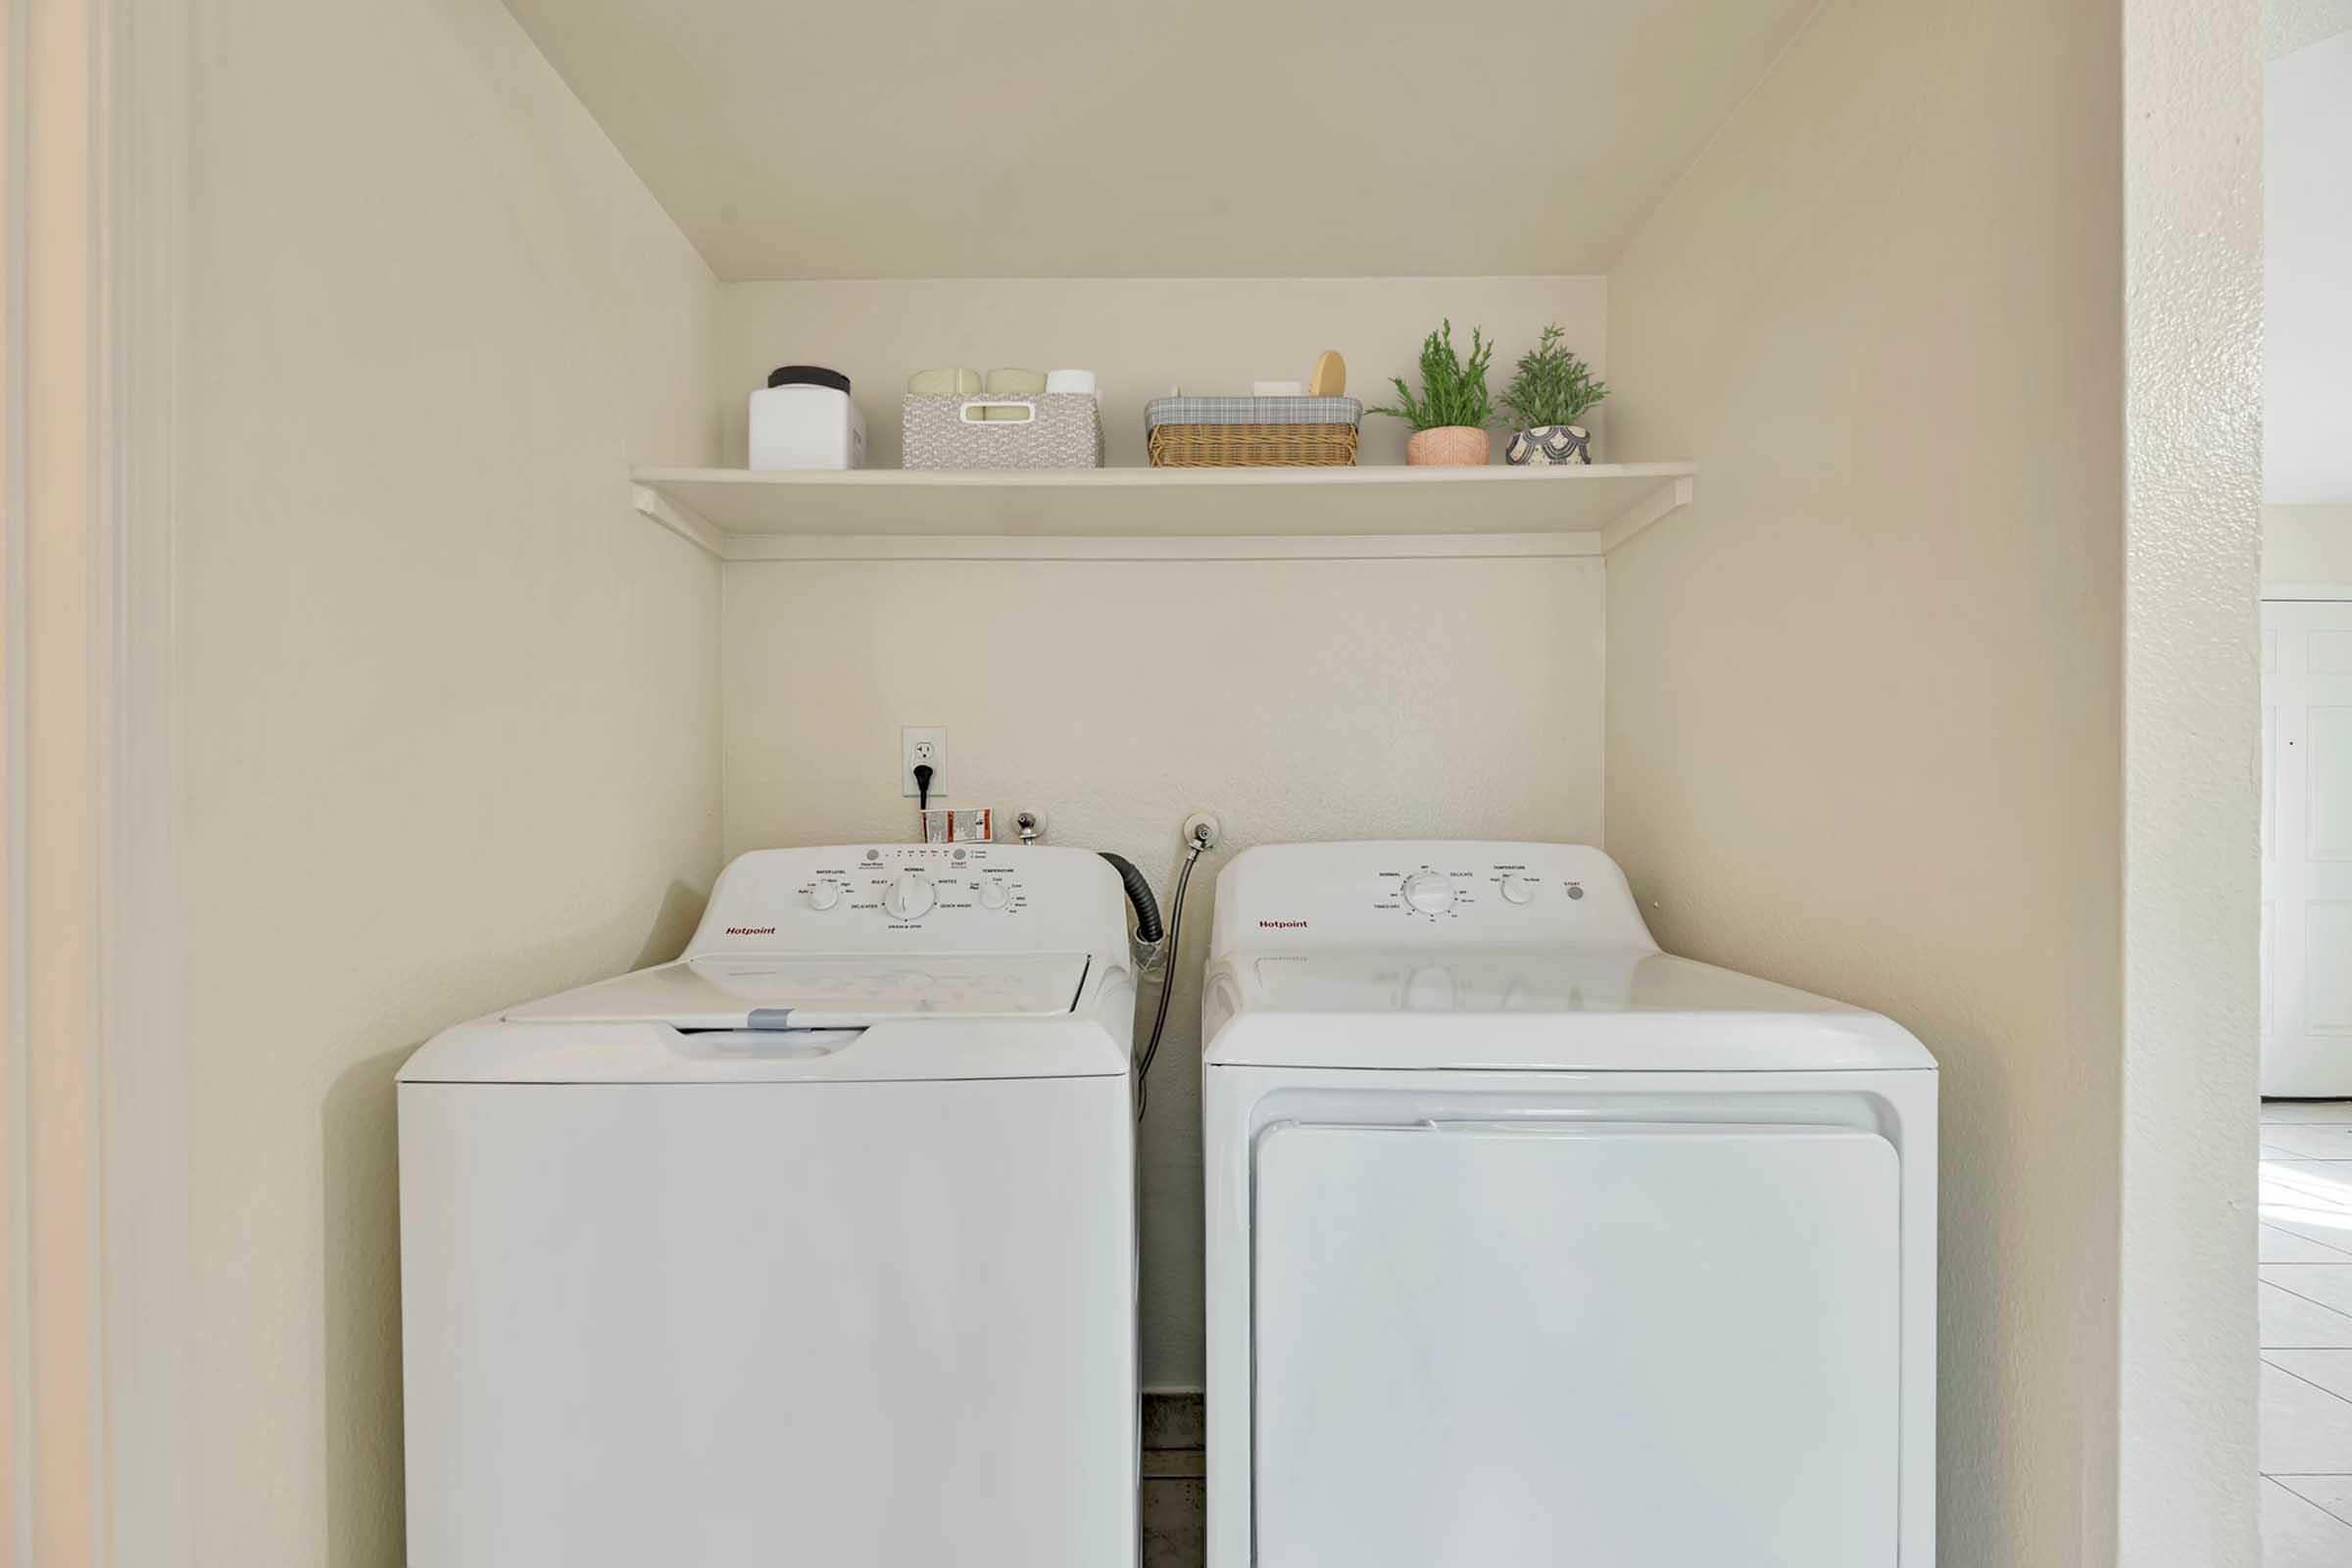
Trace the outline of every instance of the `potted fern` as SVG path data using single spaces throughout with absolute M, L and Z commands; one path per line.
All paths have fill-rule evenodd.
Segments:
M 1589 366 L 1561 344 L 1562 329 L 1555 323 L 1544 329 L 1539 345 L 1520 358 L 1512 380 L 1500 399 L 1518 425 L 1506 449 L 1506 462 L 1516 466 L 1587 465 L 1592 464 L 1590 432 L 1576 421 L 1606 396 L 1606 386 L 1592 378 Z
M 1369 411 L 1405 419 L 1415 428 L 1407 444 L 1408 466 L 1485 466 L 1491 459 L 1491 439 L 1485 427 L 1494 415 L 1486 375 L 1494 349 L 1474 326 L 1472 351 L 1465 364 L 1451 342 L 1449 318 L 1426 338 L 1420 357 L 1422 395 L 1417 398 L 1401 377 L 1393 378 L 1399 400 L 1398 406 Z

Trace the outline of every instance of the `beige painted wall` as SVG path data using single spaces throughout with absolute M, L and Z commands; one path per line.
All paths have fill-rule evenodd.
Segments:
M 1196 805 L 1221 811 L 1234 849 L 1261 841 L 1442 834 L 1591 839 L 1600 832 L 1601 569 L 1597 561 L 1343 563 L 736 564 L 727 567 L 725 826 L 729 854 L 766 845 L 897 836 L 909 829 L 896 783 L 898 724 L 948 724 L 954 800 L 1045 812 L 1054 840 L 1127 853 L 1167 894 L 1181 818 Z M 718 356 L 728 462 L 743 461 L 744 399 L 775 364 L 815 361 L 850 373 L 867 422 L 872 466 L 899 465 L 899 394 L 909 371 L 944 365 L 1093 368 L 1104 387 L 1107 462 L 1144 464 L 1143 405 L 1177 380 L 1189 391 L 1245 392 L 1256 377 L 1303 376 L 1318 351 L 1335 346 L 1349 360 L 1350 391 L 1369 405 L 1392 401 L 1388 375 L 1413 371 L 1422 335 L 1447 316 L 1465 353 L 1474 323 L 1499 341 L 1493 385 L 1551 320 L 1603 376 L 1606 286 L 1598 277 L 949 280 L 724 284 Z M 1202 1375 L 1197 984 L 1218 857 L 1203 864 L 1142 1148 L 1144 1377 L 1154 1387 L 1198 1387 Z M 1363 462 L 1398 464 L 1407 431 L 1399 420 L 1366 417 Z
M 2352 506 L 2265 506 L 2262 510 L 2262 576 L 2265 583 L 2352 584 Z
M 868 428 L 870 466 L 900 466 L 900 400 L 909 372 L 945 366 L 1094 368 L 1105 398 L 1106 462 L 1115 466 L 1145 464 L 1144 405 L 1178 381 L 1188 393 L 1249 393 L 1254 379 L 1304 379 L 1320 351 L 1336 347 L 1348 363 L 1348 392 L 1370 408 L 1396 401 L 1389 377 L 1403 372 L 1418 392 L 1417 357 L 1424 335 L 1450 318 L 1457 349 L 1466 356 L 1474 324 L 1499 343 L 1489 384 L 1499 396 L 1514 362 L 1551 321 L 1563 325 L 1566 343 L 1605 377 L 1605 281 L 1592 276 L 1468 278 L 1221 279 L 1015 279 L 727 284 L 722 289 L 718 371 L 724 388 L 727 462 L 744 462 L 747 395 L 780 363 L 820 363 L 847 372 Z M 1362 462 L 1400 464 L 1408 430 L 1399 419 L 1367 416 L 1362 426 Z M 1595 451 L 1606 460 L 1605 408 L 1594 415 Z
M 191 1279 L 178 1312 L 192 1341 L 188 1556 L 196 1564 L 388 1568 L 403 1560 L 393 1070 L 434 1029 L 484 1009 L 673 954 L 717 864 L 716 564 L 629 511 L 626 465 L 715 457 L 709 363 L 715 282 L 495 0 L 251 0 L 191 9 L 177 482 L 179 737 Z
M 2123 406 L 2120 38 L 2114 8 L 2024 0 L 1830 0 L 1612 270 L 1609 334 L 1618 456 L 1699 460 L 1697 504 L 1617 552 L 1609 564 L 1608 837 L 1668 947 L 1883 1008 L 1921 1034 L 1944 1068 L 1939 1559 L 1951 1568 L 2114 1561 L 2123 1003 Z M 2186 1204 L 2209 1251 L 2150 1288 L 2202 1292 L 2237 1263 L 2244 1305 L 2178 1353 L 2198 1370 L 2246 1345 L 2235 1384 L 2197 1387 L 2212 1413 L 2182 1489 L 2201 1527 L 2169 1561 L 2238 1564 L 2251 1544 L 2251 1255 L 2226 1181 Z M 2222 836 L 2213 929 L 2232 930 L 2235 841 Z M 2224 944 L 2212 1015 L 2234 1017 L 2235 952 Z M 2226 1064 L 2238 1047 L 2227 1034 L 2196 1046 Z
M 1196 806 L 1218 810 L 1230 837 L 1194 879 L 1180 973 L 1141 1145 L 1144 1379 L 1154 1387 L 1200 1387 L 1202 1368 L 1198 976 L 1210 926 L 1214 874 L 1235 849 L 1269 841 L 1439 836 L 1595 840 L 1601 827 L 1602 569 L 1597 560 L 1256 563 L 1072 563 L 731 564 L 725 577 L 725 835 L 729 855 L 769 845 L 889 839 L 908 833 L 913 805 L 898 795 L 899 724 L 948 725 L 947 803 L 1041 811 L 1053 842 L 1123 852 L 1168 896 L 1183 816 Z
M 495 4 L 253 1 L 194 22 L 179 514 L 183 899 L 187 936 L 192 1355 L 193 1561 L 389 1564 L 400 1559 L 390 1073 L 441 1022 L 673 951 L 724 849 L 898 833 L 897 724 L 950 725 L 949 800 L 1043 810 L 1054 841 L 1121 849 L 1168 885 L 1177 819 L 1197 804 L 1224 812 L 1231 842 L 1434 832 L 1581 839 L 1600 832 L 1604 677 L 1612 832 L 1669 945 L 1882 1005 L 1920 1031 L 1946 1064 L 1944 1548 L 1950 1565 L 2099 1561 L 2112 1542 L 2117 1123 L 2121 476 L 2119 388 L 2116 23 L 2087 5 L 1833 0 L 1626 257 L 1607 322 L 1600 280 L 747 285 L 720 291 Z M 1341 346 L 1368 402 L 1446 313 L 1500 330 L 1506 358 L 1554 318 L 1621 388 L 1609 456 L 1700 458 L 1700 504 L 1621 552 L 1605 586 L 1619 640 L 1603 673 L 1601 571 L 1593 562 L 736 564 L 722 588 L 712 564 L 626 512 L 625 463 L 741 460 L 742 398 L 772 363 L 813 357 L 852 371 L 889 462 L 899 378 L 929 363 L 1087 363 L 1107 376 L 1114 462 L 1140 459 L 1140 404 L 1170 376 L 1235 388 Z M 1199 1381 L 1197 994 L 1180 985 L 1145 1145 L 1148 1377 Z M 1375 419 L 1367 459 L 1394 462 L 1402 428 Z

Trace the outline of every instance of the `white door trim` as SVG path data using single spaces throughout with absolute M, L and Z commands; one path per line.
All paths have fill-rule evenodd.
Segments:
M 184 1316 L 190 1275 L 177 1001 L 177 910 L 172 897 L 172 411 L 178 223 L 182 0 L 0 0 L 5 7 L 5 367 L 8 418 L 0 440 L 7 607 L 0 662 L 6 896 L 0 906 L 0 1238 L 10 1263 L 0 1293 L 1 1537 L 9 1559 L 64 1568 L 187 1563 Z
M 2264 584 L 2261 596 L 2264 602 L 2335 602 L 2352 600 L 2352 582 L 2282 582 Z
M 2122 645 L 2121 948 L 2089 919 L 2111 890 L 2077 889 L 2067 992 L 2072 1031 L 2102 1040 L 2121 1014 L 2120 1078 L 2086 1060 L 2082 1102 L 2101 1147 L 2118 1147 L 2114 1213 L 2091 1195 L 2082 1214 L 2104 1241 L 2081 1260 L 2079 1300 L 2114 1326 L 2082 1346 L 2083 1443 L 2063 1484 L 2082 1499 L 2082 1543 L 2064 1557 L 2086 1565 L 2196 1563 L 2205 1568 L 2257 1568 L 2258 1529 L 2254 1178 L 2258 952 L 2259 593 L 2262 247 L 2260 6 L 2196 0 L 2127 0 L 2112 9 L 2084 90 L 2117 93 L 2122 185 L 2115 266 L 2122 318 Z M 2120 997 L 2104 975 L 2121 958 Z M 2086 627 L 2086 651 L 2106 632 Z
M 104 1492 L 103 1253 L 98 827 L 104 816 L 99 759 L 111 612 L 104 590 L 105 427 L 101 114 L 105 63 L 90 0 L 8 0 L 6 34 L 6 453 L 7 634 L 0 675 L 5 684 L 6 885 L 0 1049 L 6 1087 L 7 1528 L 11 1560 L 79 1568 L 102 1561 Z

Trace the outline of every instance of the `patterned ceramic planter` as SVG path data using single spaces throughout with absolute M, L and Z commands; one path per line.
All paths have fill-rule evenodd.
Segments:
M 1483 427 L 1444 426 L 1417 431 L 1407 440 L 1406 459 L 1408 466 L 1486 466 L 1491 459 L 1491 437 Z
M 1590 452 L 1591 434 L 1586 428 L 1570 424 L 1554 424 L 1523 429 L 1514 433 L 1506 450 L 1506 462 L 1515 466 L 1590 465 L 1592 461 Z

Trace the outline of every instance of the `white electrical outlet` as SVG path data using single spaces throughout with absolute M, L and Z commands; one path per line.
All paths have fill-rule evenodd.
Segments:
M 900 774 L 903 797 L 915 799 L 921 794 L 912 772 L 914 766 L 928 764 L 933 770 L 929 793 L 932 802 L 945 798 L 946 752 L 946 730 L 939 726 L 902 726 L 902 760 Z

